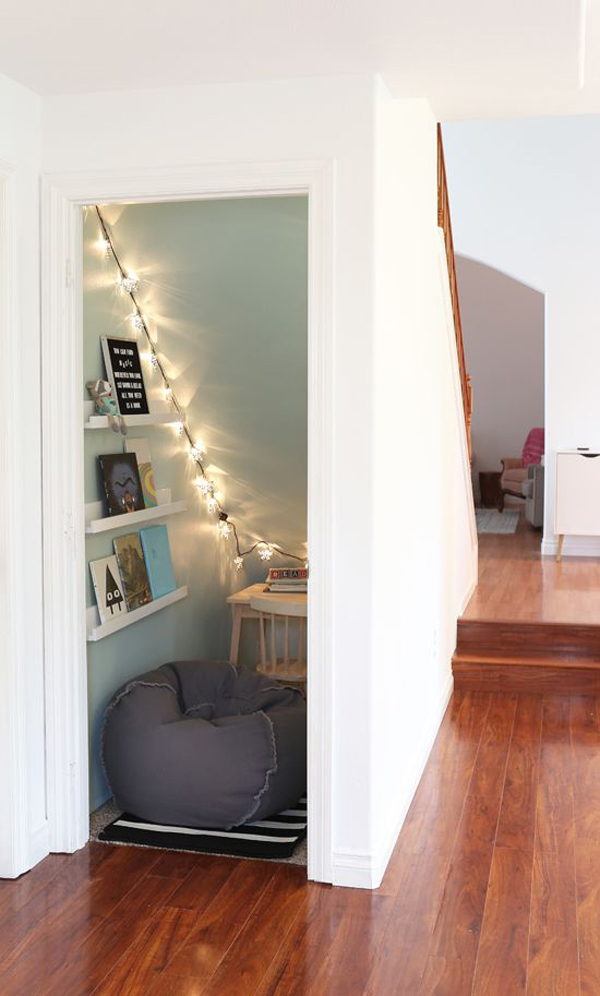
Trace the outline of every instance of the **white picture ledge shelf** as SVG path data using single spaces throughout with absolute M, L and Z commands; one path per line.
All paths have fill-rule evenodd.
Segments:
M 139 511 L 117 515 L 103 516 L 104 506 L 102 502 L 93 502 L 85 505 L 86 534 L 95 534 L 129 528 L 152 520 L 159 519 L 187 510 L 187 504 L 183 501 L 171 502 L 171 489 L 159 489 L 157 493 L 157 506 L 144 509 Z
M 87 642 L 96 642 L 170 605 L 188 596 L 188 586 L 182 586 L 174 591 L 135 610 L 121 614 L 116 618 L 100 625 L 97 607 L 92 606 L 87 609 Z
M 181 422 L 182 415 L 165 406 L 157 409 L 148 414 L 127 416 L 124 419 L 126 426 L 131 428 L 156 425 L 166 425 Z M 109 423 L 108 416 L 96 414 L 94 408 L 94 402 L 84 402 L 84 411 L 85 419 L 84 426 L 85 430 L 98 429 L 109 429 Z

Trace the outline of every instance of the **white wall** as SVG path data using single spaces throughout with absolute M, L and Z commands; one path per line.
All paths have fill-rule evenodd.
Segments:
M 372 636 L 373 700 L 371 704 L 373 739 L 371 802 L 372 884 L 379 881 L 414 792 L 452 688 L 450 659 L 456 643 L 456 622 L 476 580 L 477 550 L 453 326 L 451 316 L 445 260 L 437 226 L 435 121 L 425 100 L 393 102 L 382 87 L 378 92 L 376 142 L 376 299 L 373 383 L 374 409 L 373 629 Z
M 557 547 L 553 527 L 554 489 L 554 457 L 557 449 L 581 446 L 600 447 L 600 394 L 598 390 L 600 289 L 598 262 L 600 258 L 600 203 L 597 196 L 597 179 L 600 166 L 600 117 L 593 115 L 576 117 L 510 120 L 451 124 L 444 126 L 446 156 L 456 251 L 494 267 L 546 294 L 546 493 L 543 553 L 553 553 Z M 565 540 L 565 553 L 600 553 L 600 543 L 582 537 Z
M 147 166 L 180 167 L 184 164 L 316 159 L 335 164 L 334 212 L 336 232 L 334 304 L 337 331 L 334 361 L 337 372 L 334 401 L 335 532 L 331 568 L 334 578 L 333 635 L 334 709 L 333 780 L 334 848 L 359 853 L 369 849 L 369 808 L 355 804 L 367 794 L 371 770 L 369 731 L 364 718 L 370 691 L 371 611 L 364 593 L 371 589 L 372 545 L 359 539 L 362 530 L 370 531 L 373 501 L 368 487 L 356 489 L 356 457 L 360 454 L 365 483 L 371 479 L 372 420 L 371 405 L 371 341 L 373 301 L 373 146 L 374 80 L 368 76 L 258 84 L 199 87 L 135 93 L 98 94 L 44 100 L 43 167 L 45 172 L 115 170 Z
M 463 335 L 474 400 L 472 423 L 472 473 L 476 495 L 479 487 L 478 472 L 500 470 L 502 457 L 520 457 L 527 434 L 532 427 L 544 426 L 544 323 L 545 303 L 543 294 L 485 264 L 457 255 L 457 274 Z
M 0 824 L 0 875 L 17 875 L 37 861 L 47 850 L 44 750 L 44 680 L 43 669 L 41 560 L 40 391 L 38 191 L 40 99 L 6 78 L 0 76 L 0 332 L 2 417 L 0 421 L 0 478 L 2 482 L 2 507 L 0 511 L 0 756 L 0 792 L 3 814 Z M 29 834 L 22 834 L 22 824 L 27 826 Z
M 333 451 L 335 529 L 330 567 L 335 593 L 332 611 L 334 706 L 333 721 L 333 878 L 338 884 L 377 885 L 417 781 L 451 687 L 450 658 L 454 643 L 456 615 L 473 579 L 473 544 L 455 359 L 435 215 L 435 121 L 423 102 L 394 102 L 374 78 L 360 76 L 275 83 L 49 98 L 43 102 L 42 163 L 44 173 L 127 169 L 146 166 L 170 168 L 196 163 L 307 159 L 331 161 L 335 172 L 334 212 L 335 230 L 334 279 L 335 340 L 333 404 L 335 432 Z M 36 509 L 28 527 L 35 533 L 41 519 Z

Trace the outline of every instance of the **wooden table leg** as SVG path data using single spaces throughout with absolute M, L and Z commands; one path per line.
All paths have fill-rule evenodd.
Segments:
M 241 634 L 242 615 L 243 607 L 240 605 L 232 605 L 232 629 L 230 651 L 230 658 L 231 662 L 237 665 L 239 661 L 239 650 Z
M 560 534 L 558 540 L 558 548 L 556 557 L 556 561 L 559 562 L 562 560 L 562 551 L 564 539 L 564 534 Z

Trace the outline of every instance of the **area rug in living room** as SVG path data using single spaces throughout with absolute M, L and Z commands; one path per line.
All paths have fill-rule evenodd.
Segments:
M 513 510 L 505 510 L 501 512 L 495 509 L 476 509 L 476 514 L 477 532 L 481 534 L 514 534 L 517 528 L 520 512 Z
M 105 842 L 151 846 L 165 849 L 184 850 L 252 858 L 289 859 L 295 848 L 305 839 L 307 828 L 307 805 L 305 797 L 292 808 L 277 814 L 267 820 L 259 820 L 229 829 L 204 829 L 156 824 L 125 812 L 98 833 L 98 840 Z

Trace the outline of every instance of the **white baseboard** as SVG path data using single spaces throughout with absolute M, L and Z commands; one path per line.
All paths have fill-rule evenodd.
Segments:
M 477 586 L 478 581 L 477 574 L 469 584 L 465 593 L 459 604 L 458 615 L 459 617 L 463 615 Z
M 337 886 L 366 889 L 376 889 L 379 884 L 373 862 L 373 856 L 365 851 L 357 852 L 341 850 L 333 852 L 332 869 L 332 885 Z
M 450 674 L 433 712 L 430 723 L 419 746 L 417 769 L 413 776 L 410 789 L 402 803 L 401 811 L 387 842 L 378 854 L 370 854 L 365 851 L 352 851 L 346 850 L 334 851 L 332 863 L 332 883 L 336 886 L 376 890 L 380 886 L 388 864 L 404 822 L 409 808 L 418 786 L 453 691 L 453 676 Z
M 600 537 L 574 536 L 566 536 L 564 540 L 562 552 L 563 556 L 594 557 L 600 557 Z M 555 556 L 558 549 L 558 538 L 554 537 L 551 539 L 544 538 L 542 541 L 541 552 L 542 556 Z
M 29 861 L 30 869 L 34 867 L 49 854 L 49 827 L 46 819 L 31 835 L 29 845 Z

